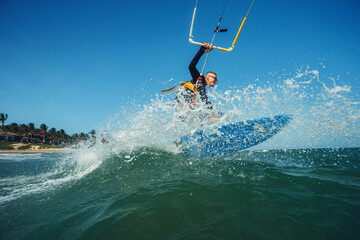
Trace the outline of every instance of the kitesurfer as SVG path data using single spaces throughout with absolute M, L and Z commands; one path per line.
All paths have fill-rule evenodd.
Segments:
M 194 57 L 190 63 L 189 68 L 190 73 L 192 78 L 190 82 L 183 83 L 180 89 L 176 94 L 175 98 L 179 103 L 184 104 L 183 101 L 190 105 L 188 106 L 191 108 L 195 107 L 196 103 L 199 102 L 198 96 L 200 100 L 205 104 L 208 109 L 213 109 L 212 105 L 207 96 L 206 91 L 206 87 L 214 87 L 217 82 L 217 77 L 216 73 L 212 72 L 207 72 L 204 77 L 197 69 L 196 66 L 200 59 L 203 54 L 212 51 L 212 44 L 208 43 L 204 43 L 204 46 L 201 46 L 199 50 Z
M 177 109 L 183 111 L 184 107 L 191 110 L 195 109 L 199 103 L 200 100 L 205 108 L 209 110 L 213 109 L 212 103 L 209 100 L 206 91 L 207 87 L 214 87 L 217 82 L 217 74 L 213 72 L 207 72 L 204 76 L 200 73 L 196 67 L 200 59 L 204 53 L 207 53 L 213 50 L 212 45 L 213 44 L 205 43 L 203 44 L 192 60 L 189 65 L 189 70 L 193 80 L 182 84 L 179 90 L 176 94 L 175 98 L 179 105 Z M 182 118 L 182 116 L 179 117 Z

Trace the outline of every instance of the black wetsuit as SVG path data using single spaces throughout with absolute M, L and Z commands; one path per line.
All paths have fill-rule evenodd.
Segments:
M 199 50 L 190 63 L 189 68 L 190 73 L 192 77 L 191 83 L 196 84 L 201 73 L 197 70 L 196 66 L 201 57 L 206 49 L 204 46 L 201 46 L 200 50 Z M 200 96 L 201 101 L 206 105 L 208 109 L 213 109 L 212 104 L 208 99 L 206 92 L 206 88 L 207 84 L 204 76 L 201 76 L 201 83 L 198 83 L 197 87 L 198 93 Z M 194 101 L 193 97 L 192 96 L 194 93 L 190 90 L 186 88 L 185 91 L 182 92 L 181 97 L 189 104 Z M 176 99 L 179 103 L 179 96 L 176 96 Z

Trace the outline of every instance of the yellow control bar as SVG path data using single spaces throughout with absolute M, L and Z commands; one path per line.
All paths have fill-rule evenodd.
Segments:
M 239 35 L 243 27 L 246 20 L 246 18 L 245 16 L 240 27 L 234 40 L 232 44 L 232 47 L 234 47 L 237 41 Z

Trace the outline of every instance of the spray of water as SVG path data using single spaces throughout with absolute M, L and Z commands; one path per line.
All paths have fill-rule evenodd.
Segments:
M 258 118 L 284 114 L 293 116 L 293 120 L 289 126 L 271 139 L 259 145 L 253 149 L 279 149 L 302 148 L 347 147 L 358 147 L 359 137 L 359 101 L 355 101 L 350 85 L 337 86 L 335 78 L 321 78 L 319 72 L 308 67 L 302 67 L 294 75 L 281 76 L 273 74 L 278 80 L 262 84 L 254 83 L 240 89 L 235 87 L 224 92 L 219 91 L 216 87 L 208 90 L 208 94 L 215 107 L 215 111 L 219 111 L 223 113 L 218 119 L 217 125 Z M 156 95 L 149 103 L 145 105 L 138 111 L 125 110 L 119 117 L 112 120 L 102 134 L 107 136 L 108 142 L 106 152 L 117 153 L 124 151 L 130 152 L 136 149 L 144 147 L 160 149 L 178 154 L 180 150 L 176 148 L 176 140 L 201 128 L 212 128 L 206 118 L 201 121 L 194 121 L 194 118 L 189 118 L 193 121 L 181 121 L 177 116 L 182 115 L 175 111 L 173 95 L 164 97 Z M 196 108 L 194 113 L 205 112 L 205 108 Z

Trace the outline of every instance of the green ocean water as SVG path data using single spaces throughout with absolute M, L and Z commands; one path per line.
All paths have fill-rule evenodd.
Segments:
M 181 154 L 174 154 L 154 148 L 139 148 L 133 151 L 109 154 L 100 161 L 82 161 L 77 154 L 0 154 L 0 239 L 359 239 L 360 208 L 360 148 L 336 149 L 326 149 L 246 151 L 220 157 L 202 158 L 189 158 Z

